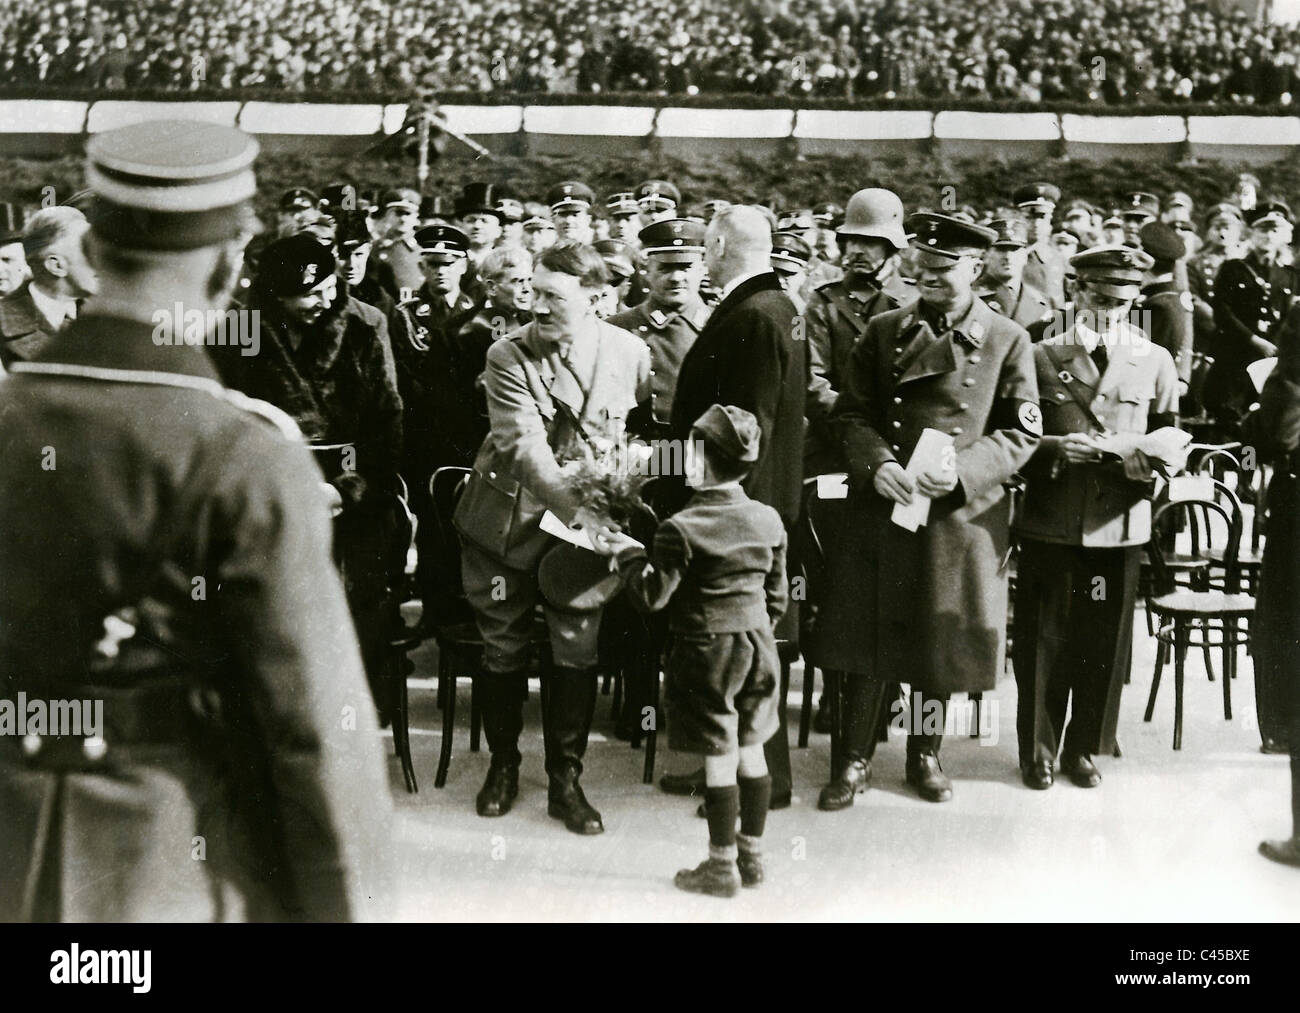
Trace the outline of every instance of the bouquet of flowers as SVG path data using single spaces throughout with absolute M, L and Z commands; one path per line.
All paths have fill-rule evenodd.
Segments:
M 607 425 L 593 433 L 590 427 L 575 432 L 556 452 L 556 459 L 575 494 L 583 506 L 595 513 L 609 518 L 621 528 L 627 529 L 634 518 L 654 517 L 641 495 L 641 490 L 648 478 L 645 464 L 651 452 L 649 447 L 639 442 L 628 442 L 621 430 L 614 431 Z

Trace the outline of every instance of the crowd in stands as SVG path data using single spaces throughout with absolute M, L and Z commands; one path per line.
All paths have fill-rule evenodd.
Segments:
M 1288 105 L 1297 91 L 1300 27 L 1258 23 L 1240 11 L 1223 11 L 1189 0 L 707 0 L 58 0 L 9 0 L 0 7 L 0 85 L 203 91 L 260 88 L 296 93 L 498 91 L 557 92 L 739 93 L 850 98 L 1090 102 L 1112 104 L 1191 102 Z

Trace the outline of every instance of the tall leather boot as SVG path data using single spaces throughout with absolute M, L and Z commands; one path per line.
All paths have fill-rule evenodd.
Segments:
M 840 674 L 842 690 L 842 732 L 843 742 L 839 767 L 832 772 L 832 779 L 819 794 L 818 807 L 824 811 L 836 811 L 853 805 L 855 795 L 866 791 L 871 781 L 871 762 L 876 746 L 876 732 L 883 703 L 893 686 L 858 673 L 845 672 Z
M 563 821 L 570 832 L 587 835 L 602 833 L 604 829 L 600 814 L 586 800 L 579 782 L 597 697 L 597 672 L 591 668 L 574 668 L 556 665 L 547 676 L 544 727 L 547 772 L 549 777 L 548 815 Z
M 526 672 L 517 671 L 508 673 L 483 673 L 475 677 L 475 691 L 491 756 L 490 766 L 483 786 L 476 798 L 476 811 L 480 816 L 493 817 L 506 815 L 518 794 L 518 778 L 521 759 L 518 744 L 523 725 L 523 704 L 526 692 Z

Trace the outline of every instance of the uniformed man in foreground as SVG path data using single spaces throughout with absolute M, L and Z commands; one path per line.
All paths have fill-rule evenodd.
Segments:
M 1026 330 L 989 309 L 972 291 L 985 252 L 997 233 L 947 216 L 923 213 L 907 220 L 917 252 L 919 303 L 876 316 L 854 348 L 833 418 L 841 428 L 853 517 L 827 561 L 828 593 L 818 621 L 819 657 L 827 667 L 846 672 L 845 761 L 857 768 L 845 781 L 849 794 L 868 785 L 875 730 L 890 683 L 908 682 L 913 693 L 905 778 L 924 799 L 938 803 L 952 798 L 951 784 L 938 762 L 949 694 L 992 691 L 1004 665 L 1010 506 L 1005 484 L 1031 456 L 1041 430 L 1032 350 Z M 924 429 L 936 429 L 952 439 L 951 446 L 914 473 L 907 468 Z M 895 505 L 911 506 L 918 495 L 930 499 L 928 520 L 914 531 L 891 520 Z
M 389 795 L 377 725 L 343 591 L 330 558 L 330 523 L 320 472 L 286 415 L 223 388 L 203 347 L 187 343 L 189 321 L 169 316 L 225 312 L 237 279 L 254 190 L 254 141 L 232 128 L 203 122 L 145 122 L 96 134 L 88 144 L 88 181 L 96 193 L 88 251 L 99 272 L 100 293 L 39 357 L 0 381 L 6 412 L 0 427 L 0 573 L 0 681 L 7 696 L 103 702 L 101 727 L 0 736 L 0 920 L 60 921 L 349 920 L 383 912 L 385 887 L 378 866 L 391 846 Z
M 1051 788 L 1059 751 L 1062 772 L 1080 787 L 1096 787 L 1102 778 L 1091 757 L 1112 752 L 1122 689 L 1131 665 L 1134 606 L 1143 547 L 1150 540 L 1153 463 L 1160 463 L 1147 433 L 1175 424 L 1180 386 L 1171 355 L 1126 319 L 1152 257 L 1125 246 L 1106 246 L 1076 255 L 1071 262 L 1077 273 L 1073 324 L 1033 346 L 1044 434 L 1023 473 L 1028 485 L 1017 528 L 1020 544 L 1016 591 L 1013 659 L 1019 692 L 1017 723 L 1022 780 L 1029 788 Z

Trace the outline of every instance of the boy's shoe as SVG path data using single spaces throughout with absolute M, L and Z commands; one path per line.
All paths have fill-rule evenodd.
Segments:
M 742 851 L 739 855 L 737 861 L 737 866 L 742 886 L 747 888 L 756 887 L 764 881 L 764 869 L 761 855 L 753 854 L 748 854 Z
M 678 871 L 674 879 L 675 886 L 687 892 L 698 893 L 721 897 L 735 897 L 741 886 L 741 878 L 735 861 L 714 858 L 710 857 L 694 869 L 686 869 Z

